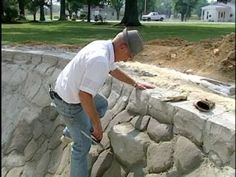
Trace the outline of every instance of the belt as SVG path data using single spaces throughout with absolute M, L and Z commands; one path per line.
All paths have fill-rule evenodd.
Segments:
M 57 93 L 58 92 L 55 92 L 52 88 L 50 84 L 49 87 L 49 94 L 51 98 L 52 99 L 56 98 L 64 102 L 64 103 L 77 106 L 81 104 L 79 103 L 68 103 L 63 100 Z
M 54 90 L 53 92 L 53 96 L 58 99 L 64 101 Z

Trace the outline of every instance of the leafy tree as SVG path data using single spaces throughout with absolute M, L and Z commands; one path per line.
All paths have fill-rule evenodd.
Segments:
M 172 9 L 172 0 L 164 0 L 166 1 L 160 0 L 156 0 L 155 6 L 157 10 L 160 14 L 164 14 L 168 16 L 169 17 L 170 17 L 172 12 L 171 13 Z
M 66 9 L 69 13 L 70 20 L 72 18 L 72 14 L 75 13 L 77 19 L 77 14 L 80 7 L 81 9 L 82 5 L 78 0 L 67 0 L 66 3 Z
M 15 0 L 3 0 L 2 4 L 3 6 L 2 14 L 2 18 L 3 22 L 11 22 L 15 21 L 18 15 L 17 7 L 16 4 L 17 6 L 17 1 Z
M 201 9 L 204 5 L 205 6 L 209 4 L 207 1 L 208 0 L 198 0 L 198 1 L 194 9 L 193 8 L 193 13 L 197 14 L 197 15 L 200 19 L 201 15 Z
M 139 19 L 141 19 L 141 18 L 144 13 L 144 7 L 145 9 L 144 5 L 144 1 L 146 0 L 138 0 L 137 3 L 137 8 L 139 16 Z
M 174 7 L 175 11 L 181 14 L 181 21 L 185 21 L 191 16 L 191 12 L 193 8 L 196 4 L 198 0 L 173 0 L 175 4 Z
M 30 12 L 31 13 L 33 14 L 33 21 L 36 21 L 36 15 L 39 8 L 39 1 L 37 0 L 31 0 L 26 6 L 26 7 Z
M 125 25 L 126 26 L 140 26 L 141 24 L 138 18 L 138 11 L 137 4 L 137 0 L 126 0 L 125 3 L 125 11 L 124 16 L 120 23 L 121 24 Z
M 124 4 L 124 0 L 110 0 L 110 2 L 112 6 L 116 11 L 117 16 L 117 20 L 119 20 L 120 12 L 120 11 Z

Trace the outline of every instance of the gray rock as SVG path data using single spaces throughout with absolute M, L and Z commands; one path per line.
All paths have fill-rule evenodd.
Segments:
M 4 50 L 2 48 L 2 60 L 5 61 L 12 61 L 13 59 L 13 57 L 14 53 L 10 51 Z
M 58 126 L 54 132 L 51 138 L 50 139 L 48 148 L 52 150 L 59 146 L 61 143 L 60 136 L 61 138 L 64 127 L 60 126 Z
M 8 167 L 6 168 L 10 169 L 14 167 L 19 167 L 24 166 L 25 162 L 25 157 L 21 154 L 20 154 L 15 151 L 13 151 L 13 152 L 8 155 L 9 156 L 4 156 L 2 160 L 2 166 L 4 167 Z
M 149 97 L 148 91 L 144 91 L 136 89 L 133 89 L 133 90 L 130 96 L 129 102 L 126 108 L 127 110 L 127 111 L 142 115 L 146 115 L 147 114 L 148 106 L 148 102 L 150 95 Z
M 235 112 L 228 112 L 221 114 L 218 117 L 217 115 L 209 119 L 206 123 L 203 136 L 203 148 L 206 153 L 208 153 L 211 151 L 213 151 L 218 155 L 222 162 L 221 166 L 222 165 L 229 163 L 232 156 L 235 151 Z
M 202 136 L 203 138 L 203 132 L 204 128 L 207 118 L 208 117 L 203 114 L 199 113 L 199 111 L 195 109 L 192 102 L 179 102 L 181 103 L 176 103 L 176 106 L 177 112 L 174 117 L 174 129 L 176 134 L 180 134 L 188 138 L 192 141 L 198 145 L 201 145 L 203 141 Z
M 131 121 L 131 123 L 137 130 L 141 131 L 145 131 L 147 128 L 148 124 L 150 120 L 150 116 L 138 116 L 134 117 Z
M 103 129 L 104 130 L 106 130 L 110 122 L 114 117 L 114 115 L 113 111 L 109 110 L 105 113 L 105 114 L 103 118 L 102 117 L 101 122 Z
M 124 122 L 128 122 L 132 119 L 133 115 L 126 110 L 124 110 L 121 112 L 111 120 L 106 130 L 106 131 L 110 131 L 110 130 L 113 126 Z
M 98 158 L 94 164 L 92 168 L 91 175 L 89 176 L 94 177 L 101 177 L 110 166 L 113 158 L 112 159 L 112 155 L 110 151 L 111 150 L 106 150 L 104 151 L 100 154 Z
M 51 156 L 51 152 L 50 150 L 45 153 L 43 155 L 40 160 L 36 166 L 34 174 L 35 177 L 40 177 L 44 176 L 47 172 L 49 161 Z
M 147 134 L 138 132 L 130 123 L 123 123 L 121 124 L 115 125 L 111 130 L 108 135 L 111 141 L 111 145 L 116 156 L 122 163 L 123 164 L 127 166 L 132 166 L 138 163 L 141 163 L 145 161 L 145 152 L 147 147 L 151 140 L 149 138 Z
M 147 128 L 147 132 L 151 139 L 152 139 L 156 142 L 165 141 L 171 140 L 172 136 L 173 136 L 172 133 L 172 125 L 168 124 L 162 124 L 160 123 L 156 120 L 152 118 L 150 120 Z
M 169 177 L 165 174 L 148 174 L 144 177 Z
M 6 177 L 21 177 L 21 176 L 23 172 L 23 167 L 15 167 L 17 168 L 13 168 L 7 173 Z
M 187 173 L 198 167 L 201 164 L 202 160 L 202 156 L 201 152 L 197 147 L 196 145 L 186 138 L 182 136 L 180 136 L 177 140 L 174 155 L 174 162 L 177 169 L 180 173 Z
M 110 176 L 115 177 L 126 177 L 127 175 L 127 173 L 124 167 L 123 167 L 117 162 L 118 161 L 114 159 L 112 162 L 111 167 L 106 171 L 102 177 L 112 177 Z
M 32 177 L 34 175 L 36 163 L 34 160 L 34 162 L 32 161 L 28 162 L 26 162 L 26 164 L 24 166 L 23 172 L 21 177 Z
M 171 168 L 172 164 L 173 164 L 172 159 L 172 154 L 173 150 L 172 143 L 170 142 L 163 142 L 159 144 L 154 144 L 154 143 L 149 146 L 147 152 L 147 166 L 150 173 L 158 173 L 163 172 Z
M 20 120 L 16 127 L 14 131 L 9 145 L 7 149 L 6 153 L 8 153 L 14 150 L 15 150 L 20 153 L 23 153 L 25 148 L 27 145 L 32 136 L 32 129 L 30 125 L 24 120 Z
M 20 64 L 28 64 L 26 63 L 31 62 L 31 54 L 22 52 L 19 52 L 15 53 L 13 58 L 15 63 Z
M 108 98 L 111 92 L 112 82 L 112 77 L 111 76 L 107 76 L 109 77 L 107 78 L 105 83 L 101 90 L 100 89 L 100 93 L 106 97 L 107 98 Z
M 71 146 L 69 145 L 67 145 L 62 154 L 61 160 L 59 165 L 55 174 L 57 175 L 61 175 L 63 172 L 66 173 L 68 173 L 66 172 L 70 169 L 69 165 L 70 166 Z M 67 176 L 69 176 L 68 174 Z
M 8 172 L 7 168 L 6 167 L 2 167 L 1 170 L 1 176 L 4 177 L 5 177 Z
M 167 102 L 162 102 L 160 96 L 159 97 L 151 96 L 148 104 L 149 104 L 148 110 L 148 114 L 152 116 L 155 119 L 162 123 L 172 124 L 174 116 L 176 112 L 176 107 L 171 104 Z
M 62 143 L 61 145 L 57 147 L 54 151 L 51 152 L 51 158 L 48 165 L 48 172 L 51 174 L 55 174 L 57 169 L 60 164 L 62 156 L 64 146 Z
M 24 150 L 24 152 L 25 160 L 28 161 L 32 158 L 34 154 L 37 150 L 38 147 L 37 144 L 33 138 L 28 144 Z

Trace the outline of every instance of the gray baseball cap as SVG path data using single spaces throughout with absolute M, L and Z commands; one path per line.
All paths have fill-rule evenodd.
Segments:
M 139 52 L 143 50 L 143 40 L 140 34 L 137 30 L 132 30 L 128 31 L 126 27 L 123 31 L 123 37 L 125 41 L 128 45 L 129 51 L 134 55 L 138 54 Z

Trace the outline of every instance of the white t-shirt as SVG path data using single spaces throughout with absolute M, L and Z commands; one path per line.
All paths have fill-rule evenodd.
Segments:
M 103 85 L 105 81 L 108 76 L 109 72 L 117 68 L 114 62 L 114 52 L 112 42 L 111 40 L 98 40 L 100 41 L 95 41 L 89 44 L 82 49 L 78 53 L 66 66 L 61 72 L 58 77 L 55 86 L 55 90 L 62 99 L 68 103 L 80 103 L 79 95 L 79 91 L 81 90 L 91 94 L 95 96 L 96 94 Z

